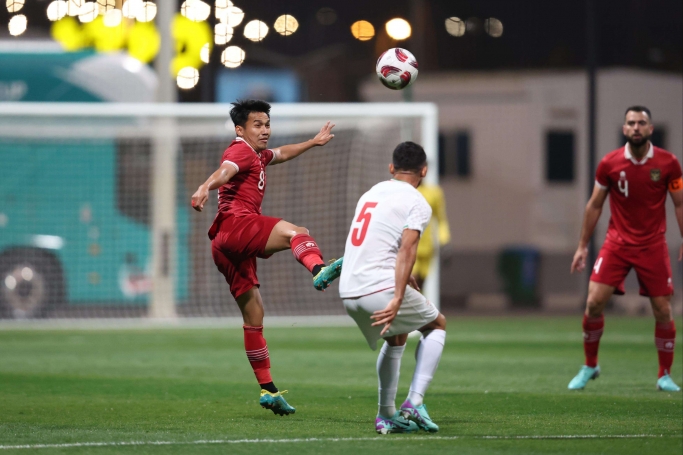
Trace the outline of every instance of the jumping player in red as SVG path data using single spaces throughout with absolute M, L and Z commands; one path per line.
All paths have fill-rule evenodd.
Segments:
M 284 146 L 271 150 L 266 147 L 271 133 L 269 112 L 271 107 L 267 102 L 256 100 L 239 100 L 234 103 L 230 113 L 237 137 L 223 153 L 220 166 L 197 190 L 192 197 L 192 207 L 198 211 L 202 210 L 211 190 L 218 189 L 219 206 L 217 215 L 209 231 L 214 262 L 230 286 L 230 290 L 242 313 L 244 322 L 244 340 L 246 353 L 261 389 L 260 405 L 282 416 L 294 413 L 295 409 L 287 403 L 273 383 L 268 350 L 263 334 L 264 311 L 256 271 L 256 258 L 267 258 L 276 252 L 291 249 L 295 258 L 313 274 L 314 288 L 324 290 L 341 272 L 342 258 L 325 267 L 320 249 L 306 228 L 297 226 L 281 219 L 264 216 L 260 212 L 266 186 L 266 166 L 292 160 L 311 148 L 327 144 L 334 136 L 331 132 L 335 124 L 327 122 L 313 139 L 302 143 Z
M 604 325 L 603 310 L 613 293 L 624 294 L 624 278 L 631 268 L 635 268 L 640 287 L 640 295 L 649 296 L 655 319 L 655 342 L 659 358 L 658 390 L 681 391 L 670 376 L 673 359 L 676 333 L 670 301 L 673 290 L 671 269 L 665 237 L 666 223 L 665 203 L 667 191 L 673 200 L 677 222 L 683 237 L 683 183 L 681 167 L 674 155 L 651 144 L 650 139 L 653 131 L 652 118 L 649 110 L 642 106 L 631 106 L 626 111 L 623 132 L 627 139 L 626 145 L 606 155 L 598 166 L 594 191 L 586 207 L 579 244 L 571 266 L 571 272 L 585 270 L 587 245 L 599 218 L 606 198 L 610 196 L 611 215 L 606 239 L 594 265 L 589 285 L 586 309 L 583 321 L 584 347 L 586 363 L 568 385 L 570 390 L 583 389 L 589 380 L 597 378 L 600 373 L 597 358 L 598 348 Z M 683 259 L 683 244 L 679 251 L 678 260 Z

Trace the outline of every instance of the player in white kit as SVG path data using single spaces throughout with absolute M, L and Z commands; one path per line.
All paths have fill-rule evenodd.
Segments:
M 385 341 L 378 356 L 377 369 L 379 384 L 379 408 L 375 426 L 378 434 L 412 432 L 421 428 L 430 432 L 438 432 L 438 427 L 431 419 L 423 402 L 424 395 L 434 375 L 444 347 L 446 319 L 418 290 L 411 273 L 416 257 L 419 238 L 431 219 L 432 210 L 425 199 L 416 189 L 427 173 L 426 156 L 422 147 L 412 142 L 403 142 L 395 148 L 389 170 L 394 178 L 377 184 L 359 199 L 345 247 L 344 262 L 340 279 L 339 292 L 348 313 L 355 321 L 373 350 L 377 348 L 377 341 L 382 337 Z M 395 403 L 401 359 L 409 332 L 420 330 L 422 335 L 416 351 L 417 364 L 407 398 L 397 412 Z

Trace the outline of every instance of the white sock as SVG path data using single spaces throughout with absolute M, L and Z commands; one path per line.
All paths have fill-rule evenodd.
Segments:
M 409 393 L 408 398 L 414 406 L 419 406 L 423 404 L 423 398 L 427 389 L 433 378 L 441 357 L 445 341 L 446 331 L 437 329 L 430 332 L 420 340 L 416 354 L 417 362 Z
M 392 347 L 385 342 L 378 356 L 377 365 L 379 401 L 379 407 L 378 412 L 382 417 L 391 418 L 396 413 L 395 400 L 397 392 L 400 370 L 401 358 L 405 349 L 405 345 Z

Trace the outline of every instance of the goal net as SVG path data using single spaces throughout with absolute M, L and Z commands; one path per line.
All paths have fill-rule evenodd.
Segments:
M 221 155 L 235 136 L 227 105 L 16 104 L 0 103 L 0 318 L 217 317 L 240 316 L 226 282 L 213 263 L 207 231 L 218 208 L 215 190 L 201 214 L 190 208 L 191 193 L 219 166 Z M 423 144 L 430 163 L 429 182 L 437 182 L 437 109 L 431 104 L 392 103 L 388 104 L 274 104 L 271 112 L 272 124 L 271 148 L 312 138 L 328 119 L 336 124 L 334 139 L 324 147 L 313 149 L 291 162 L 267 168 L 268 182 L 262 212 L 308 228 L 319 244 L 327 260 L 341 256 L 357 200 L 371 186 L 388 177 L 388 166 L 394 146 L 405 139 Z M 310 274 L 287 252 L 281 252 L 266 260 L 257 260 L 261 292 L 269 316 L 327 315 L 344 314 L 335 285 L 325 294 L 313 290 Z M 438 305 L 438 267 L 427 284 L 428 297 Z

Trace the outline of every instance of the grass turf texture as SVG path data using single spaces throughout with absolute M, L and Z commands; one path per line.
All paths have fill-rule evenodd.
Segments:
M 285 397 L 298 409 L 294 416 L 278 417 L 258 406 L 259 390 L 242 348 L 242 329 L 183 329 L 84 331 L 0 331 L 0 446 L 102 442 L 185 442 L 189 444 L 1 449 L 0 454 L 54 453 L 77 454 L 305 453 L 440 453 L 479 454 L 512 453 L 679 454 L 683 452 L 683 395 L 655 391 L 657 365 L 652 318 L 607 318 L 600 354 L 603 375 L 583 391 L 571 392 L 565 388 L 582 363 L 580 317 L 564 318 L 518 317 L 503 319 L 449 317 L 446 349 L 426 400 L 431 416 L 441 429 L 436 438 L 430 434 L 377 436 L 373 431 L 376 408 L 376 353 L 369 350 L 357 328 L 265 328 L 277 386 L 291 391 Z M 397 404 L 405 398 L 415 362 L 413 355 L 416 339 L 410 339 L 403 361 Z M 601 436 L 595 439 L 485 439 L 481 436 L 515 437 L 532 435 Z M 225 440 L 296 439 L 322 438 L 318 441 L 229 443 Z M 679 335 L 673 377 L 681 384 L 681 347 Z M 651 435 L 628 439 L 602 438 L 617 435 Z M 191 444 L 199 440 L 220 440 L 224 442 Z M 336 441 L 330 438 L 361 438 Z

